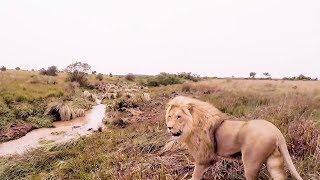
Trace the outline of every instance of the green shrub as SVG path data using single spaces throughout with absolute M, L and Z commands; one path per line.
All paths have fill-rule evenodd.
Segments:
M 199 75 L 195 74 L 193 74 L 190 72 L 186 73 L 188 72 L 181 72 L 183 73 L 179 73 L 178 76 L 179 77 L 183 79 L 190 80 L 196 82 L 200 80 L 201 79 Z
M 41 128 L 45 127 L 47 128 L 52 127 L 52 125 L 53 119 L 49 117 L 45 116 L 29 116 L 26 120 L 26 122 L 28 122 L 32 124 L 35 128 Z
M 146 85 L 149 86 L 156 87 L 162 85 L 166 86 L 168 85 L 179 84 L 183 83 L 183 80 L 176 75 L 175 74 L 171 74 L 162 72 L 158 75 L 154 77 L 148 79 Z
M 77 82 L 81 85 L 79 86 L 87 86 L 88 84 L 88 74 L 91 70 L 91 66 L 89 64 L 80 62 L 76 62 L 72 64 L 71 63 L 68 67 L 67 65 L 66 71 L 68 72 L 68 80 L 72 82 Z

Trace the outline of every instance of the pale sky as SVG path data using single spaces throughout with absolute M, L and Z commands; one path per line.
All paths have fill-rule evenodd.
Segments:
M 251 70 L 259 73 L 268 72 L 274 77 L 278 77 L 304 74 L 314 77 L 320 77 L 320 0 L 269 0 L 265 1 L 251 0 L 210 0 L 206 1 L 196 0 L 192 1 L 184 0 L 105 0 L 101 1 L 59 0 L 0 0 L 0 64 L 12 68 L 18 66 L 24 69 L 38 69 L 52 65 L 57 65 L 60 69 L 77 60 L 89 63 L 96 72 L 119 74 L 135 73 L 140 74 L 156 74 L 163 71 L 172 73 L 185 71 L 210 76 L 247 76 Z

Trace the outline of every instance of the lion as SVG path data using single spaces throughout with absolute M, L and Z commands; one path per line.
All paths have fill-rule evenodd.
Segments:
M 279 129 L 271 123 L 265 120 L 249 120 L 247 121 L 233 120 L 210 104 L 199 100 L 182 96 L 178 96 L 169 101 L 166 111 L 166 124 L 169 132 L 175 140 L 184 143 L 195 161 L 195 167 L 191 178 L 195 180 L 201 179 L 207 168 L 216 161 L 218 156 L 223 157 L 230 157 L 241 152 L 245 173 L 246 180 L 252 180 L 256 179 L 261 168 L 262 164 L 266 163 L 268 171 L 273 179 L 281 180 L 286 178 L 286 174 L 284 168 L 284 162 L 293 176 L 298 180 L 302 180 L 293 163 L 288 151 L 285 139 Z

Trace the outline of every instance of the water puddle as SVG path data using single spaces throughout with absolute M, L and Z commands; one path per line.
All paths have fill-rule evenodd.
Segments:
M 24 136 L 18 139 L 10 141 L 0 144 L 0 156 L 3 156 L 15 154 L 22 154 L 30 149 L 37 148 L 45 144 L 55 144 L 62 143 L 79 138 L 79 137 L 90 134 L 102 126 L 105 113 L 106 106 L 104 104 L 100 104 L 95 106 L 83 117 L 77 118 L 73 120 L 69 121 L 58 121 L 53 123 L 54 128 L 43 128 L 34 130 L 30 132 Z

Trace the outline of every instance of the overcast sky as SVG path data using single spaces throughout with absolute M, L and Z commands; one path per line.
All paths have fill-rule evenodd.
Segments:
M 174 72 L 190 71 L 201 75 L 218 76 L 247 76 L 251 70 L 259 73 L 268 72 L 274 77 L 278 77 L 304 74 L 314 77 L 320 77 L 320 0 L 270 0 L 266 1 L 248 0 L 210 0 L 206 1 L 196 0 L 192 1 L 184 0 L 112 0 L 104 1 L 56 0 L 0 0 L 0 64 L 12 68 L 18 66 L 25 69 L 37 69 L 53 65 L 63 68 L 77 60 L 89 63 L 93 70 L 104 73 L 123 74 L 129 73 L 146 74 L 156 74 L 163 71 Z

